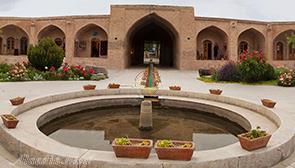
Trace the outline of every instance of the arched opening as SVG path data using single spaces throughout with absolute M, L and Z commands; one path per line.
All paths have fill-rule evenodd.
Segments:
M 228 46 L 228 37 L 226 33 L 222 30 L 217 27 L 213 26 L 210 26 L 200 31 L 197 37 L 197 60 L 224 60 L 228 59 L 227 44 Z
M 238 50 L 238 55 L 240 55 L 240 53 L 246 50 L 249 52 L 258 51 L 262 51 L 262 53 L 265 49 L 265 38 L 263 34 L 256 30 L 252 28 L 247 30 L 246 30 L 239 35 L 238 40 L 239 47 Z
M 3 55 L 25 55 L 27 54 L 28 42 L 28 36 L 26 32 L 24 30 L 17 26 L 13 25 L 8 25 L 0 29 L 1 33 L 0 46 L 0 54 Z
M 75 37 L 75 57 L 107 57 L 108 51 L 108 37 L 106 32 L 100 27 L 94 24 L 89 24 L 80 29 L 77 33 Z
M 58 27 L 53 25 L 49 25 L 51 26 L 48 26 L 40 31 L 38 35 L 38 39 L 39 41 L 44 38 L 50 38 L 60 47 L 64 50 L 65 50 L 65 44 L 66 46 L 65 41 L 65 33 Z
M 20 54 L 22 55 L 26 55 L 27 53 L 28 43 L 28 39 L 26 37 L 22 37 L 20 41 Z
M 288 30 L 281 33 L 277 36 L 275 38 L 273 42 L 274 60 L 295 60 L 295 50 L 292 46 L 288 44 L 288 37 L 289 37 L 294 34 L 295 34 L 295 30 Z
M 175 65 L 175 61 L 177 53 L 177 33 L 171 24 L 162 18 L 155 14 L 152 14 L 145 17 L 138 21 L 132 26 L 127 35 L 127 42 L 128 46 L 126 52 L 128 59 L 128 64 L 131 66 L 142 66 L 144 63 L 144 59 L 148 57 L 155 58 L 161 67 L 172 67 Z
M 239 54 L 243 53 L 244 51 L 248 51 L 249 50 L 249 46 L 247 42 L 245 41 L 241 41 L 239 44 Z

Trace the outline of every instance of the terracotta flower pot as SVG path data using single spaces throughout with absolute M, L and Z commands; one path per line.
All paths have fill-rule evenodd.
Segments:
M 209 90 L 210 94 L 218 95 L 221 95 L 222 91 L 223 90 L 217 89 L 211 89 Z
M 271 137 L 270 133 L 265 136 L 254 139 L 250 139 L 244 136 L 248 133 L 244 133 L 246 134 L 242 134 L 238 135 L 238 136 L 240 143 L 241 147 L 246 150 L 251 151 L 261 148 L 266 147 Z
M 109 89 L 116 89 L 120 88 L 120 84 L 112 83 L 111 82 L 108 86 Z
M 88 84 L 90 85 L 85 85 L 83 86 L 84 90 L 95 90 L 96 86 L 97 85 L 92 85 Z
M 158 147 L 158 143 L 161 141 L 157 141 L 155 145 L 155 149 L 159 159 L 162 160 L 182 160 L 187 161 L 191 160 L 193 153 L 195 149 L 195 145 L 193 142 L 187 141 L 172 141 L 172 143 L 176 146 L 174 147 Z M 191 144 L 191 147 L 187 148 L 180 147 L 185 144 Z
M 274 108 L 274 107 L 276 104 L 277 103 L 273 101 L 268 99 L 262 99 L 261 101 L 263 105 L 269 108 Z
M 19 105 L 24 103 L 25 97 L 15 97 L 17 98 L 10 99 L 11 104 L 15 106 Z
M 170 86 L 169 88 L 170 90 L 179 91 L 181 90 L 181 87 L 179 86 Z
M 153 145 L 153 141 L 152 140 L 144 139 L 128 139 L 131 141 L 132 145 L 117 145 L 116 143 L 117 137 L 112 143 L 113 150 L 115 153 L 116 157 L 120 157 L 137 158 L 148 158 L 150 154 Z M 149 144 L 143 146 L 139 144 L 145 141 L 149 142 Z
M 12 128 L 16 128 L 17 125 L 19 121 L 14 115 L 10 114 L 3 114 L 5 115 L 1 115 L 1 117 L 5 126 L 10 129 Z

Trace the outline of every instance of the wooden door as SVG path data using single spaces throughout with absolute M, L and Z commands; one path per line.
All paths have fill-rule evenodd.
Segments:
M 276 45 L 276 59 L 279 60 L 283 60 L 284 58 L 284 47 L 282 42 L 278 42 Z
M 9 37 L 7 40 L 7 54 L 9 55 L 13 55 L 14 54 L 15 44 L 15 39 L 13 37 Z
M 208 40 L 207 40 L 203 42 L 204 52 L 204 59 L 207 60 L 211 60 L 212 58 L 212 42 Z
M 91 42 L 91 57 L 99 57 L 100 53 L 99 54 L 100 50 L 100 40 L 96 39 L 92 39 Z

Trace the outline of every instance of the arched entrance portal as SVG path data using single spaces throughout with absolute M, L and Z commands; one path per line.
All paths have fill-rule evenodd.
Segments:
M 129 58 L 129 66 L 139 66 L 144 64 L 144 57 L 149 50 L 154 48 L 159 56 L 159 66 L 164 67 L 172 67 L 176 64 L 174 62 L 176 55 L 177 51 L 176 46 L 177 36 L 176 32 L 170 23 L 156 15 L 152 13 L 152 15 L 147 16 L 136 23 L 130 30 L 127 36 L 128 38 L 127 45 L 128 43 L 127 54 Z

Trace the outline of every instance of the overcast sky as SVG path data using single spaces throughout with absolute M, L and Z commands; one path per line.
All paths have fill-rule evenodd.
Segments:
M 295 21 L 295 0 L 0 0 L 0 16 L 17 16 L 26 17 L 49 16 L 72 15 L 84 15 L 109 14 L 110 10 L 110 4 L 153 4 L 168 5 L 191 6 L 195 7 L 195 15 L 198 16 L 230 18 L 257 20 L 274 21 Z

